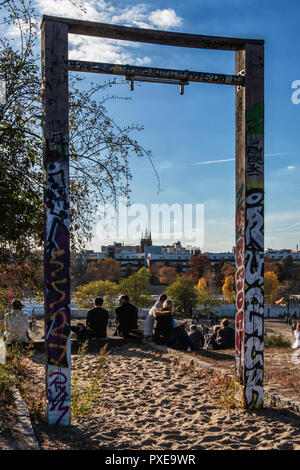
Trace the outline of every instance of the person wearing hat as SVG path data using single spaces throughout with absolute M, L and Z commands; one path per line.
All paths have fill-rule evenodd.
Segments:
M 4 327 L 5 329 L 4 334 L 4 338 L 6 343 L 16 343 L 14 342 L 23 343 L 27 343 L 31 341 L 28 333 L 29 325 L 28 318 L 25 312 L 21 311 L 24 307 L 20 300 L 15 299 L 12 303 L 11 311 L 4 316 Z

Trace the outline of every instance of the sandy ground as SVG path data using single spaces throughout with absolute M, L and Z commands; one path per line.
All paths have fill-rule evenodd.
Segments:
M 42 449 L 60 449 L 173 450 L 217 449 L 221 450 L 240 449 L 279 449 L 300 450 L 300 417 L 286 410 L 267 408 L 256 411 L 238 409 L 225 409 L 218 404 L 220 391 L 218 386 L 212 386 L 213 376 L 206 370 L 191 371 L 180 365 L 173 355 L 156 353 L 144 347 L 133 345 L 112 350 L 108 362 L 108 376 L 103 388 L 102 399 L 95 408 L 92 415 L 73 419 L 71 428 L 55 430 L 43 424 L 35 424 L 35 429 Z M 84 379 L 89 380 L 89 366 L 96 367 L 96 356 L 90 353 L 86 358 L 84 373 Z M 34 358 L 35 377 L 39 375 L 43 380 L 43 369 L 40 355 Z
M 102 389 L 101 399 L 94 408 L 91 416 L 72 417 L 72 426 L 68 428 L 49 427 L 40 420 L 33 420 L 35 431 L 41 448 L 46 450 L 50 449 L 149 450 L 268 450 L 272 449 L 285 450 L 300 450 L 300 416 L 286 409 L 272 409 L 266 401 L 264 410 L 225 409 L 219 402 L 222 386 L 216 382 L 214 376 L 206 369 L 191 370 L 180 364 L 172 354 L 160 354 L 144 346 L 128 345 L 111 350 L 107 367 L 108 375 Z M 299 377 L 299 370 L 291 362 L 291 349 L 265 351 L 265 383 L 281 394 L 299 400 L 299 387 L 295 387 L 295 377 Z M 29 361 L 32 377 L 32 395 L 44 396 L 44 359 L 42 354 L 36 353 Z M 218 366 L 233 371 L 234 365 L 234 351 L 222 351 L 214 355 L 203 352 L 200 358 L 214 367 Z M 91 378 L 90 368 L 95 369 L 97 360 L 96 354 L 86 354 L 83 372 L 83 380 L 87 382 Z M 278 325 L 271 321 L 268 326 L 278 333 Z M 284 325 L 279 327 L 291 338 L 290 330 Z M 72 355 L 73 367 L 78 356 Z

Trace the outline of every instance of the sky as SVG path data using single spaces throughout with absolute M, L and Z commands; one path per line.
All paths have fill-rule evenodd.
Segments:
M 300 92 L 296 92 L 300 84 L 300 40 L 299 23 L 300 3 L 296 0 L 287 2 L 264 0 L 153 0 L 143 3 L 130 0 L 123 1 L 87 0 L 81 2 L 87 12 L 82 12 L 68 0 L 34 0 L 39 13 L 122 25 L 207 35 L 265 39 L 265 249 L 295 248 L 300 241 L 300 158 Z M 131 159 L 132 178 L 131 203 L 144 205 L 149 213 L 148 229 L 151 230 L 151 211 L 154 204 L 181 205 L 190 204 L 193 210 L 201 204 L 204 209 L 204 236 L 200 249 L 211 252 L 230 251 L 235 243 L 235 157 L 234 86 L 193 83 L 186 87 L 184 95 L 180 95 L 177 85 L 142 83 L 131 92 L 127 86 L 116 87 L 116 94 L 130 97 L 131 101 L 110 103 L 109 111 L 120 124 L 135 122 L 145 127 L 139 138 L 145 148 L 151 149 L 161 188 L 159 192 L 156 175 L 147 159 Z M 148 66 L 234 74 L 234 53 L 133 43 L 80 36 L 69 35 L 69 58 L 74 59 Z M 98 224 L 95 228 L 95 236 L 89 247 L 97 250 L 108 241 L 101 238 Z M 93 81 L 103 81 L 108 77 L 92 74 Z M 174 233 L 181 221 L 174 216 Z M 128 243 L 136 243 L 131 239 L 122 239 Z M 157 238 L 153 244 L 162 243 Z

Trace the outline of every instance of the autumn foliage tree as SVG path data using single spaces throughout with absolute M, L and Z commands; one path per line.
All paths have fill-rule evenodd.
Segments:
M 210 286 L 207 282 L 205 278 L 201 277 L 199 280 L 196 287 L 196 290 L 198 298 L 198 302 L 202 305 L 204 305 L 205 310 L 212 310 L 212 308 L 220 303 L 220 300 L 218 299 L 216 287 L 213 285 Z
M 185 275 L 189 277 L 192 277 L 197 280 L 202 277 L 208 277 L 212 274 L 213 270 L 209 259 L 204 255 L 200 253 L 196 256 L 194 256 L 190 259 L 189 263 L 190 265 L 190 269 L 186 271 Z
M 235 299 L 235 277 L 232 275 L 230 275 L 226 277 L 222 288 L 222 291 L 227 303 L 230 304 L 234 303 Z
M 221 272 L 223 277 L 223 281 L 225 281 L 226 277 L 233 276 L 235 276 L 235 272 L 236 268 L 231 264 L 227 262 L 225 262 L 222 267 Z
M 169 285 L 176 281 L 176 279 L 178 275 L 177 268 L 165 266 L 161 268 L 160 269 L 158 273 L 158 278 L 160 282 L 160 283 L 164 284 Z
M 265 272 L 264 277 L 264 287 L 265 299 L 265 303 L 269 304 L 273 304 L 278 297 L 278 293 L 279 281 L 277 275 L 272 271 L 268 271 L 270 272 Z
M 112 258 L 108 258 L 99 260 L 95 262 L 88 262 L 86 272 L 84 276 L 84 281 L 89 282 L 93 280 L 100 280 L 119 281 L 121 276 L 122 270 L 120 263 L 116 260 Z

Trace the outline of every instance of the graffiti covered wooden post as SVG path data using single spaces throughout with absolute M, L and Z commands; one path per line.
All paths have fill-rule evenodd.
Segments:
M 45 284 L 45 342 L 46 366 L 47 422 L 51 425 L 70 425 L 70 419 L 70 279 L 69 275 L 70 255 L 69 230 L 70 220 L 69 183 L 69 168 L 68 153 L 69 141 L 68 118 L 68 24 L 61 22 L 54 21 L 49 19 L 42 22 L 42 59 L 43 81 L 43 128 L 44 150 L 44 198 L 46 218 L 45 229 L 44 262 Z
M 243 387 L 243 400 L 245 408 L 258 408 L 263 406 L 263 366 L 264 296 L 264 45 L 245 44 L 245 49 L 236 52 L 236 75 L 245 75 L 245 87 L 236 87 L 236 367 L 237 375 Z

